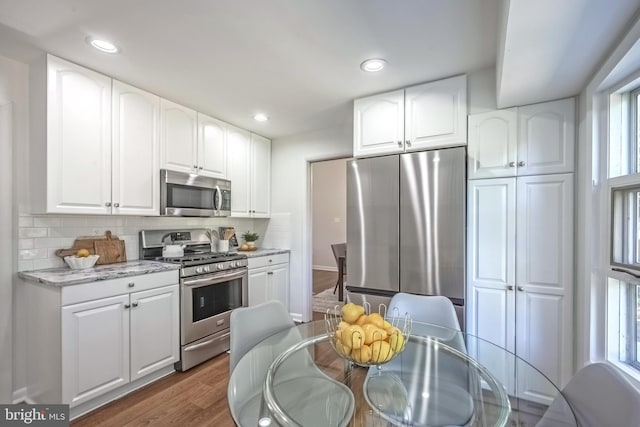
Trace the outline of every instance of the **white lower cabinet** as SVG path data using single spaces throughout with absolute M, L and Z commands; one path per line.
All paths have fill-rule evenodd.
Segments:
M 288 310 L 289 266 L 289 254 L 277 254 L 266 256 L 249 258 L 248 283 L 248 305 L 253 306 L 269 300 L 280 300 Z
M 36 403 L 68 403 L 72 409 L 80 407 L 85 412 L 122 394 L 145 384 L 164 368 L 165 374 L 173 370 L 173 364 L 179 360 L 179 292 L 177 270 L 61 287 L 45 286 L 26 282 L 28 300 L 39 312 L 29 321 L 28 362 L 30 369 L 27 380 L 27 396 Z M 113 392 L 113 397 L 104 398 Z
M 573 275 L 573 173 L 564 174 L 476 180 L 468 181 L 468 242 L 467 270 L 469 299 L 467 328 L 468 332 L 509 350 L 541 371 L 559 387 L 565 385 L 572 373 Z M 475 356 L 493 372 L 497 374 L 510 393 L 537 403 L 550 403 L 555 394 L 532 379 L 517 377 L 518 370 L 514 360 L 497 359 L 489 347 L 485 347 Z

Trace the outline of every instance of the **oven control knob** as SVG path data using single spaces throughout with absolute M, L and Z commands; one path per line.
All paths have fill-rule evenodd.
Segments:
M 221 263 L 217 265 L 217 269 L 220 270 L 224 269 L 224 265 Z
M 210 267 L 209 266 L 205 266 L 203 267 L 205 272 L 209 272 L 210 271 Z
M 201 273 L 203 272 L 203 268 L 201 267 L 196 267 L 196 273 Z
M 236 263 L 232 261 L 229 263 L 229 267 L 236 267 Z

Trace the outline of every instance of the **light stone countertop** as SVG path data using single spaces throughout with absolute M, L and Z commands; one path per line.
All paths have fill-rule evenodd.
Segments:
M 65 267 L 19 272 L 18 276 L 26 280 L 54 286 L 65 286 L 126 277 L 135 276 L 179 269 L 181 265 L 154 261 L 140 260 L 134 260 L 134 261 L 112 264 L 99 265 L 92 268 L 75 270 Z
M 240 254 L 245 254 L 249 258 L 273 255 L 285 253 L 290 253 L 289 249 L 262 248 L 261 248 L 259 248 L 254 251 L 236 251 Z

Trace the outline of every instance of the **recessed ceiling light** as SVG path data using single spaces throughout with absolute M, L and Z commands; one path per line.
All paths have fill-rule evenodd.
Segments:
M 269 117 L 263 113 L 258 113 L 253 116 L 254 120 L 258 121 L 259 122 L 265 122 L 269 120 Z
M 387 62 L 383 59 L 375 58 L 373 59 L 368 59 L 361 63 L 360 68 L 364 71 L 370 72 L 374 72 L 382 70 L 385 66 Z
M 106 40 L 98 39 L 89 37 L 87 40 L 91 46 L 103 52 L 110 53 L 117 53 L 119 49 L 112 43 Z

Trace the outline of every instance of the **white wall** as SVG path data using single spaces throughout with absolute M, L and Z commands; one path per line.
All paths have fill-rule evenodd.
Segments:
M 291 250 L 290 287 L 290 311 L 296 320 L 307 321 L 311 320 L 311 237 L 310 162 L 352 156 L 353 125 L 351 116 L 345 118 L 342 126 L 276 139 L 272 142 L 272 219 L 268 226 L 264 245 L 287 247 Z M 496 109 L 495 78 L 495 68 L 489 68 L 468 73 L 468 110 L 470 114 Z M 277 226 L 274 221 L 277 216 Z
M 348 159 L 337 159 L 328 161 L 316 162 L 311 164 L 312 187 L 311 193 L 312 201 L 312 240 L 313 244 L 312 255 L 313 259 L 312 263 L 313 269 L 337 271 L 337 267 L 330 244 L 346 242 L 346 164 Z
M 20 362 L 15 356 L 12 331 L 15 322 L 13 306 L 15 306 L 14 278 L 17 265 L 17 232 L 15 226 L 17 216 L 16 185 L 14 177 L 18 170 L 15 166 L 18 152 L 14 147 L 26 145 L 27 138 L 28 84 L 28 69 L 25 65 L 0 56 L 0 105 L 10 105 L 10 123 L 0 122 L 0 174 L 0 403 L 12 403 L 13 385 L 16 377 L 15 368 Z M 3 117 L 8 118 L 6 106 Z M 10 124 L 10 129 L 4 127 Z

